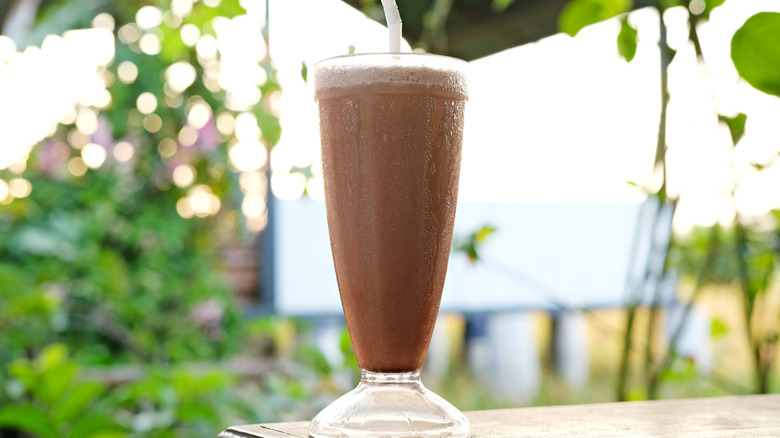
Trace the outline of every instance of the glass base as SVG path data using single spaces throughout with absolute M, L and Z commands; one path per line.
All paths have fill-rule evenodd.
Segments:
M 355 389 L 344 395 L 323 409 L 311 422 L 309 432 L 310 436 L 316 438 L 442 438 L 465 438 L 469 436 L 470 428 L 469 421 L 458 409 L 442 398 L 424 387 L 421 382 L 419 372 L 397 373 L 376 373 L 363 370 L 361 381 Z

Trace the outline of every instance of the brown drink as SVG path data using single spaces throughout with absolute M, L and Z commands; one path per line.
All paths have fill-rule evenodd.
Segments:
M 315 68 L 315 90 L 320 110 L 320 124 L 328 222 L 333 255 L 344 312 L 359 364 L 362 369 L 379 372 L 406 372 L 419 370 L 423 365 L 439 307 L 451 244 L 459 177 L 464 106 L 467 95 L 466 79 L 462 69 L 452 68 L 453 59 L 426 55 L 383 55 L 355 55 L 341 66 L 337 58 Z
M 464 61 L 439 56 L 408 54 L 374 54 L 333 58 L 314 65 L 315 94 L 319 102 L 326 203 L 332 250 L 345 315 L 362 374 L 359 385 L 324 408 L 310 423 L 309 434 L 315 438 L 384 438 L 388 437 L 467 438 L 470 433 L 469 420 L 455 407 L 423 386 L 418 373 L 424 362 L 440 302 L 450 248 L 457 199 L 464 107 L 467 91 Z

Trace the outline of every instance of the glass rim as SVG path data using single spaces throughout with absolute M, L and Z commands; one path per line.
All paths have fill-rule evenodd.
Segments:
M 422 58 L 435 59 L 448 63 L 459 64 L 462 66 L 466 66 L 470 63 L 462 59 L 446 55 L 423 52 L 365 52 L 363 53 L 343 54 L 322 59 L 312 64 L 315 68 L 320 65 L 336 62 L 347 59 L 372 58 Z
M 444 55 L 412 52 L 377 52 L 342 55 L 322 60 L 314 64 L 310 72 L 316 100 L 316 94 L 331 89 L 348 88 L 361 84 L 381 83 L 402 84 L 415 84 L 440 88 L 445 91 L 454 93 L 468 100 L 469 92 L 469 76 L 470 64 L 464 60 Z

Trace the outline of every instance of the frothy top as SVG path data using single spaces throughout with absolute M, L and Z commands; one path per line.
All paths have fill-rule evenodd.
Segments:
M 380 53 L 382 54 L 365 54 L 342 56 L 321 61 L 314 66 L 313 82 L 316 93 L 330 89 L 343 88 L 380 83 L 395 84 L 415 84 L 438 89 L 468 98 L 467 63 L 459 59 L 437 55 L 410 53 L 396 54 Z

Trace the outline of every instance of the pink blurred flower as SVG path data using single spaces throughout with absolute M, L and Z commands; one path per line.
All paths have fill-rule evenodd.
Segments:
M 220 136 L 216 127 L 216 121 L 214 117 L 211 117 L 205 125 L 198 130 L 198 139 L 194 145 L 199 151 L 207 153 L 213 152 L 218 146 L 220 142 Z
M 224 307 L 215 299 L 209 299 L 192 308 L 190 315 L 194 322 L 204 330 L 208 338 L 215 340 L 221 336 L 221 329 L 220 324 L 224 315 Z
M 92 142 L 101 146 L 107 149 L 113 144 L 112 128 L 108 120 L 104 117 L 100 116 L 98 119 L 98 127 L 96 131 L 92 134 L 91 139 Z
M 39 146 L 38 145 L 37 165 L 41 172 L 46 175 L 53 178 L 60 179 L 66 175 L 65 168 L 67 161 L 70 156 L 70 148 L 62 140 L 55 138 L 51 138 Z

